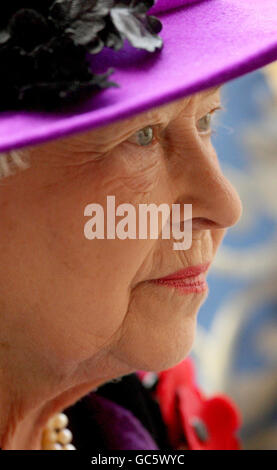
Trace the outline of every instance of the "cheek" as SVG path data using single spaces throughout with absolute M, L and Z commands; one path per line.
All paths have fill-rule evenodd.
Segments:
M 57 355 L 57 361 L 82 360 L 87 359 L 103 346 L 113 342 L 114 337 L 123 325 L 130 298 L 130 283 L 147 254 L 153 242 L 148 240 L 87 240 L 84 235 L 84 207 L 91 202 L 101 202 L 105 208 L 106 184 L 101 193 L 96 172 L 85 179 L 71 178 L 60 185 L 35 192 L 29 197 L 22 191 L 16 200 L 12 199 L 6 212 L 11 214 L 5 221 L 5 226 L 9 223 L 13 230 L 13 240 L 4 240 L 5 234 L 1 231 L 1 240 L 7 243 L 8 248 L 1 256 L 0 276 L 1 280 L 1 288 L 6 295 L 9 311 L 22 311 L 22 324 L 20 328 L 27 331 L 30 338 L 30 345 L 40 341 L 39 348 L 47 354 Z
M 137 201 L 148 202 L 143 191 L 156 184 L 152 180 L 154 174 L 158 178 L 160 167 L 159 155 L 153 153 L 149 160 L 130 160 L 130 153 L 121 154 L 123 165 L 114 158 L 108 160 L 106 164 L 86 166 L 79 169 L 68 170 L 65 178 L 56 176 L 60 183 L 38 188 L 28 195 L 25 188 L 35 186 L 23 184 L 22 189 L 16 201 L 11 201 L 14 208 L 13 218 L 16 229 L 14 233 L 14 250 L 7 255 L 7 265 L 11 267 L 10 278 L 15 275 L 16 296 L 11 285 L 9 290 L 12 294 L 11 305 L 16 310 L 23 304 L 26 312 L 32 312 L 34 316 L 26 315 L 22 326 L 34 340 L 39 337 L 41 351 L 45 349 L 45 354 L 56 353 L 58 361 L 83 360 L 89 357 L 106 344 L 116 344 L 124 335 L 125 328 L 130 329 L 131 339 L 126 342 L 130 353 L 137 350 L 139 355 L 144 343 L 139 340 L 147 330 L 147 319 L 144 314 L 151 311 L 151 304 L 148 297 L 138 295 L 137 300 L 129 311 L 131 295 L 130 285 L 137 271 L 147 257 L 155 241 L 151 240 L 87 240 L 84 235 L 84 209 L 88 203 L 98 203 L 106 208 L 106 195 L 115 194 L 117 204 L 126 201 L 135 205 Z M 158 332 L 164 333 L 164 329 L 157 328 L 156 314 L 154 312 L 151 327 L 145 338 L 153 346 L 158 344 Z M 157 200 L 157 194 L 152 193 L 151 202 Z M 17 259 L 16 273 L 12 272 Z M 136 337 L 136 327 L 140 333 Z M 43 330 L 44 335 L 39 334 Z

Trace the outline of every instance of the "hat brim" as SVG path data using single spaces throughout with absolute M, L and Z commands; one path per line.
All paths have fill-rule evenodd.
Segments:
M 226 82 L 259 68 L 277 59 L 277 0 L 205 0 L 186 7 L 180 8 L 158 15 L 163 23 L 163 29 L 160 35 L 165 43 L 163 49 L 153 54 L 135 49 L 127 44 L 120 52 L 106 49 L 93 58 L 93 70 L 104 72 L 110 67 L 115 68 L 111 80 L 119 84 L 119 88 L 111 88 L 103 90 L 81 105 L 70 110 L 53 113 L 23 112 L 0 112 L 0 152 L 40 143 L 108 124 L 134 115 L 152 108 Z

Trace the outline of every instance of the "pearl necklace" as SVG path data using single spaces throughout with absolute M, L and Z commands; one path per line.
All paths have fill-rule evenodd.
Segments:
M 42 441 L 41 445 L 43 450 L 76 450 L 75 446 L 71 444 L 73 436 L 70 430 L 65 427 L 68 425 L 68 420 L 67 416 L 63 413 L 59 413 L 50 418 L 43 432 Z

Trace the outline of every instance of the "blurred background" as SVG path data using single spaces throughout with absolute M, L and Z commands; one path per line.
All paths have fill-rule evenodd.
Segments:
M 199 383 L 208 395 L 220 392 L 228 393 L 240 407 L 244 423 L 240 433 L 244 449 L 277 449 L 277 62 L 264 69 L 228 83 L 223 87 L 222 102 L 226 110 L 221 112 L 218 117 L 213 138 L 214 145 L 217 150 L 222 169 L 238 190 L 244 207 L 243 216 L 237 226 L 229 229 L 208 276 L 210 291 L 207 301 L 200 309 L 197 338 L 191 354 L 196 364 Z

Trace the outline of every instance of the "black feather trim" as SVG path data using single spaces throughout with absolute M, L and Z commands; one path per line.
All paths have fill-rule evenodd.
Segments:
M 120 50 L 126 38 L 133 47 L 153 52 L 162 48 L 162 40 L 158 35 L 162 28 L 161 22 L 156 18 L 147 14 L 148 10 L 153 6 L 154 0 L 20 0 L 10 0 L 0 18 L 0 61 L 1 65 L 0 84 L 0 110 L 17 109 L 29 109 L 52 110 L 64 104 L 71 103 L 102 89 L 118 85 L 108 80 L 113 70 L 109 70 L 104 74 L 94 74 L 87 59 L 87 53 L 98 54 L 105 47 Z

